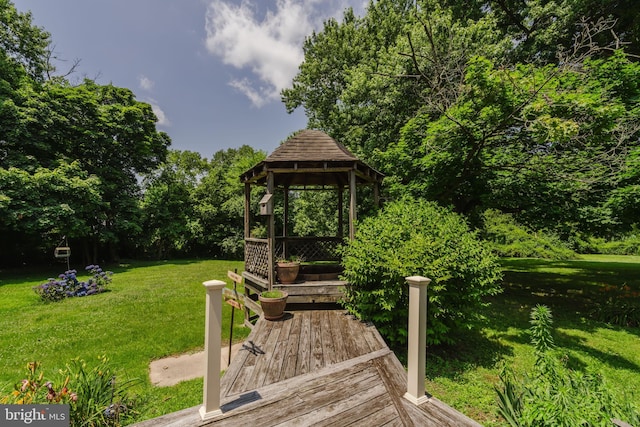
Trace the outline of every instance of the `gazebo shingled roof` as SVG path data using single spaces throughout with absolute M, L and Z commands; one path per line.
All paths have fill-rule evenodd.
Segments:
M 348 185 L 348 171 L 355 171 L 357 183 L 373 183 L 381 181 L 383 175 L 360 160 L 341 144 L 322 131 L 306 129 L 297 133 L 282 144 L 263 161 L 241 175 L 242 182 L 262 185 L 266 184 L 267 171 L 274 171 L 275 186 L 280 187 L 303 185 L 314 185 L 343 186 Z

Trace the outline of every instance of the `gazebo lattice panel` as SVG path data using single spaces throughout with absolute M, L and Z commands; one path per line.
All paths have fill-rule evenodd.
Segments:
M 297 256 L 301 258 L 305 261 L 339 261 L 338 248 L 344 239 L 334 237 L 290 237 L 286 238 L 276 238 L 276 257 L 286 257 Z M 284 248 L 286 243 L 286 251 Z
M 259 239 L 246 239 L 245 248 L 245 270 L 250 273 L 266 278 L 269 274 L 269 254 L 268 241 Z

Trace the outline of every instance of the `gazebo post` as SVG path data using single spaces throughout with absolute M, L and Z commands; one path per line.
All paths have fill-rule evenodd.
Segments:
M 355 237 L 355 223 L 357 219 L 357 207 L 356 200 L 357 202 L 356 191 L 356 175 L 355 170 L 350 170 L 349 173 L 350 200 L 349 213 L 349 237 L 352 241 Z
M 343 209 L 344 211 L 343 201 L 344 193 L 342 185 L 339 185 L 338 188 L 338 237 L 343 238 L 344 236 L 344 216 Z
M 250 238 L 250 216 L 251 210 L 250 212 L 251 198 L 251 184 L 245 181 L 244 188 L 244 194 L 245 198 L 244 203 L 244 235 L 245 239 Z
M 283 190 L 284 192 L 283 202 L 284 202 L 283 227 L 283 253 L 277 256 L 289 257 L 290 256 L 287 245 L 288 230 L 289 214 L 289 186 L 285 185 Z
M 272 290 L 275 282 L 275 273 L 274 269 L 275 253 L 275 224 L 274 215 L 269 215 L 268 218 L 268 280 L 268 291 Z M 267 194 L 274 194 L 274 175 L 273 171 L 267 171 Z

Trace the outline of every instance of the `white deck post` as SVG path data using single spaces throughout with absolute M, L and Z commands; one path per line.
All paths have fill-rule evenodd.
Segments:
M 203 399 L 203 405 L 200 409 L 200 415 L 202 420 L 206 420 L 211 419 L 222 414 L 220 407 L 220 382 L 221 360 L 221 335 L 222 303 L 222 289 L 226 286 L 225 282 L 218 280 L 211 280 L 202 283 L 206 289 L 206 312 L 205 335 L 205 353 L 206 363 L 204 376 Z
M 409 285 L 409 312 L 408 335 L 408 372 L 407 391 L 404 397 L 416 405 L 420 405 L 429 399 L 425 394 L 424 382 L 425 378 L 426 352 L 427 302 L 427 286 L 432 280 L 428 278 L 419 276 L 413 276 L 405 278 Z

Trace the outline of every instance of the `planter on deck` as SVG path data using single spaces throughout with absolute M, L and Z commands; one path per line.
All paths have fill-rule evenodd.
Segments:
M 286 262 L 277 262 L 277 274 L 279 282 L 283 284 L 290 284 L 294 283 L 298 275 L 300 267 L 300 262 L 294 261 L 290 261 Z
M 283 317 L 288 295 L 286 292 L 279 290 L 265 291 L 258 296 L 265 320 L 277 320 Z

